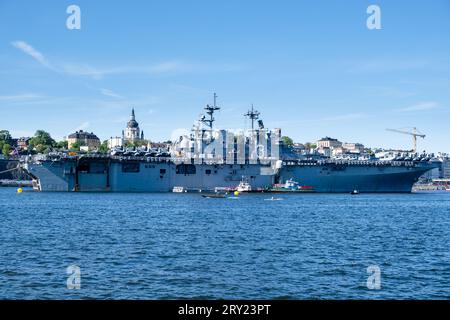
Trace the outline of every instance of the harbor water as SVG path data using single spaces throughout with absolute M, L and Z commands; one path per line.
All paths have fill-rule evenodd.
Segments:
M 18 195 L 15 188 L 0 188 L 0 299 L 173 299 L 177 298 L 232 299 L 446 299 L 450 298 L 450 192 L 437 192 L 405 194 L 289 194 L 275 195 L 281 201 L 270 201 L 272 194 L 242 194 L 236 199 L 208 199 L 196 194 L 71 193 L 40 193 L 27 190 Z M 67 273 L 69 265 L 79 269 L 79 288 L 69 288 L 67 281 L 72 275 Z M 379 269 L 379 287 L 373 288 L 367 283 L 374 266 Z

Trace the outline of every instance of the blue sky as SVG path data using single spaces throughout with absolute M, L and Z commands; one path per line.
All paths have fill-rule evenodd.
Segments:
M 0 0 L 0 129 L 9 129 L 15 136 L 32 135 L 36 129 L 47 129 L 54 137 L 60 139 L 77 129 L 92 131 L 102 139 L 120 134 L 128 119 L 131 107 L 135 107 L 137 119 L 149 139 L 155 141 L 169 139 L 174 128 L 190 128 L 206 103 L 211 103 L 213 92 L 217 92 L 222 109 L 217 116 L 217 126 L 228 128 L 244 128 L 250 126 L 243 116 L 252 103 L 260 112 L 267 127 L 281 127 L 283 133 L 300 142 L 313 141 L 327 135 L 349 142 L 359 142 L 375 147 L 411 148 L 410 136 L 387 132 L 386 128 L 417 128 L 428 136 L 419 142 L 419 150 L 450 152 L 450 1 L 355 1 L 251 1 L 200 1 L 34 1 Z M 81 9 L 81 30 L 66 29 L 66 7 L 76 3 Z M 367 7 L 372 4 L 380 5 L 382 30 L 370 30 L 366 27 Z

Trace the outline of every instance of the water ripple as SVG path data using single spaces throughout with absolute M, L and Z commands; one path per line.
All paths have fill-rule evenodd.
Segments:
M 264 195 L 245 195 L 236 201 L 203 199 L 198 194 L 123 194 L 43 193 L 25 192 L 18 196 L 14 189 L 2 188 L 0 192 L 0 299 L 179 299 L 222 299 L 231 298 L 254 299 L 450 299 L 450 194 L 361 195 L 357 196 L 316 194 L 283 196 L 284 200 L 268 204 Z M 81 267 L 81 290 L 68 290 L 66 268 L 73 264 Z M 381 270 L 381 290 L 369 290 L 366 285 L 369 265 L 378 265 Z

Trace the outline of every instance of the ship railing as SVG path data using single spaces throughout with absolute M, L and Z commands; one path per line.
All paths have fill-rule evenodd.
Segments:
M 110 158 L 115 160 L 122 161 L 136 161 L 149 162 L 166 163 L 171 161 L 171 158 L 167 157 L 155 157 L 135 156 L 126 156 L 120 155 L 122 156 L 111 156 Z
M 346 160 L 326 159 L 321 160 L 287 160 L 283 161 L 283 165 L 288 166 L 294 165 L 307 166 L 327 165 L 346 166 L 376 166 L 380 167 L 385 166 L 407 166 L 405 167 L 415 166 L 416 163 L 413 161 L 390 161 L 368 160 Z
M 128 156 L 120 155 L 98 154 L 86 154 L 70 155 L 66 153 L 60 153 L 56 154 L 45 154 L 29 155 L 24 157 L 24 162 L 58 161 L 64 159 L 109 159 L 121 161 L 139 161 L 161 163 L 189 164 L 193 163 L 193 158 L 185 157 L 154 157 L 136 156 L 132 155 Z M 412 167 L 417 165 L 418 161 L 396 161 L 392 160 L 388 161 L 372 160 L 356 160 L 334 159 L 325 159 L 317 160 L 313 159 L 303 160 L 294 159 L 290 160 L 283 160 L 283 166 L 301 165 L 302 166 L 333 165 L 342 166 L 375 166 L 379 167 L 392 166 L 399 166 Z M 226 160 L 220 161 L 209 160 L 203 159 L 202 163 L 211 165 L 220 164 L 228 164 Z

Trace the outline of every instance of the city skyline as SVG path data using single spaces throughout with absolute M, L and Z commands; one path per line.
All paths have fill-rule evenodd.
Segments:
M 331 136 L 345 142 L 359 142 L 371 147 L 411 149 L 410 136 L 387 132 L 386 128 L 416 127 L 428 137 L 420 139 L 418 150 L 449 152 L 450 44 L 448 33 L 450 25 L 450 4 L 442 0 L 429 3 L 349 1 L 344 8 L 337 2 L 307 2 L 260 3 L 255 1 L 218 3 L 202 1 L 187 3 L 173 1 L 169 3 L 145 2 L 119 3 L 76 1 L 62 1 L 58 4 L 0 1 L 0 129 L 7 129 L 16 137 L 33 135 L 37 129 L 47 130 L 58 140 L 78 130 L 92 131 L 103 140 L 121 135 L 133 106 L 141 128 L 152 141 L 170 140 L 172 132 L 178 128 L 190 128 L 207 103 L 211 104 L 213 92 L 217 92 L 222 109 L 216 116 L 217 126 L 227 128 L 249 128 L 243 114 L 254 104 L 267 128 L 281 127 L 283 135 L 291 136 L 296 142 L 314 142 L 325 136 Z M 81 30 L 70 30 L 66 27 L 67 7 L 73 3 L 81 8 Z M 366 25 L 367 7 L 376 3 L 381 9 L 381 30 L 369 30 Z

